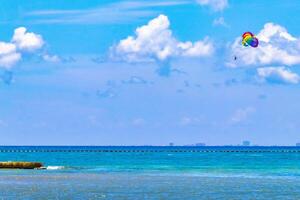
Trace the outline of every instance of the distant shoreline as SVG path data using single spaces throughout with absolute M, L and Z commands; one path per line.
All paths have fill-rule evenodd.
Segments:
M 265 148 L 274 147 L 278 148 L 291 147 L 296 147 L 300 148 L 300 146 L 292 145 L 251 145 L 247 146 L 239 145 L 205 145 L 201 146 L 193 145 L 176 145 L 172 146 L 164 145 L 0 145 L 0 149 L 2 147 L 92 147 L 94 148 L 99 147 L 103 148 L 108 147 L 155 147 L 153 148 L 159 147 L 163 147 L 176 148 L 181 147 L 179 148 L 186 147 L 193 147 L 202 148 L 209 147 L 207 148 L 220 147 L 243 147 L 248 148 L 267 147 Z
M 56 153 L 64 152 L 65 153 L 69 152 L 80 153 L 300 153 L 300 146 L 0 146 L 0 153 Z

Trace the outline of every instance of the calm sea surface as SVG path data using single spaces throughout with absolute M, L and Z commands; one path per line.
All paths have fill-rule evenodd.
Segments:
M 300 148 L 292 147 L 0 147 L 0 161 L 40 161 L 46 166 L 47 170 L 0 170 L 0 199 L 117 199 L 186 199 L 190 200 L 199 199 L 300 199 Z

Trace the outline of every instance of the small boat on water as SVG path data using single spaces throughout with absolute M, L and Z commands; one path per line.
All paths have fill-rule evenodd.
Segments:
M 39 162 L 19 162 L 21 161 L 15 162 L 11 161 L 8 161 L 4 162 L 0 162 L 0 169 L 43 169 L 43 164 Z

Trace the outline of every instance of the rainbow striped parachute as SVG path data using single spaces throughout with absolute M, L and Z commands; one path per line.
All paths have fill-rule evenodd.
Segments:
M 242 36 L 242 44 L 245 46 L 250 46 L 255 48 L 258 47 L 259 42 L 258 40 L 255 36 L 255 35 L 250 32 L 245 32 Z

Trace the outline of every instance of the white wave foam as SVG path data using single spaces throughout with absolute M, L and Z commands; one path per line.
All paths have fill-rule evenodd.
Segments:
M 57 170 L 64 169 L 64 166 L 47 166 L 46 169 L 49 170 Z

